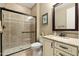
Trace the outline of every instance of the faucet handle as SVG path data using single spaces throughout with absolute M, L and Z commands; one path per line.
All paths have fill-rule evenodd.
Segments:
M 64 33 L 60 33 L 59 36 L 61 36 L 65 37 L 67 35 Z

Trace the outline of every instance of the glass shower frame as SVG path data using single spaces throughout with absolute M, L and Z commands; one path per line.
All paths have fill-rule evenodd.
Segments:
M 37 38 L 36 33 L 37 32 L 36 29 L 36 17 L 34 16 L 23 13 L 12 10 L 4 8 L 0 8 L 0 15 L 1 25 L 3 28 L 2 24 L 3 14 L 2 10 L 8 11 L 19 14 L 29 16 L 31 16 L 35 18 L 35 41 L 37 41 L 36 38 Z M 1 38 L 0 39 L 1 43 L 0 41 L 1 47 L 0 45 L 1 49 L 1 57 L 3 55 L 3 51 L 2 42 L 2 37 L 3 33 L 1 33 Z M 24 33 L 24 32 L 23 31 L 23 33 Z M 24 48 L 24 50 L 25 50 L 25 49 Z

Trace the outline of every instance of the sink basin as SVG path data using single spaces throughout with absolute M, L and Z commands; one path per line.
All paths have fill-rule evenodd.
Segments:
M 71 39 L 68 37 L 62 37 L 65 39 Z

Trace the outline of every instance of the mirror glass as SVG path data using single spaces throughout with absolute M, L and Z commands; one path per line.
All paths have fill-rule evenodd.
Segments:
M 55 29 L 75 29 L 75 3 L 65 3 L 63 4 L 59 4 L 59 5 L 55 7 Z

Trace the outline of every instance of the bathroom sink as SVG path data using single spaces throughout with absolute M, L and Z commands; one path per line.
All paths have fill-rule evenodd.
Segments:
M 68 37 L 62 37 L 65 39 L 71 39 Z

